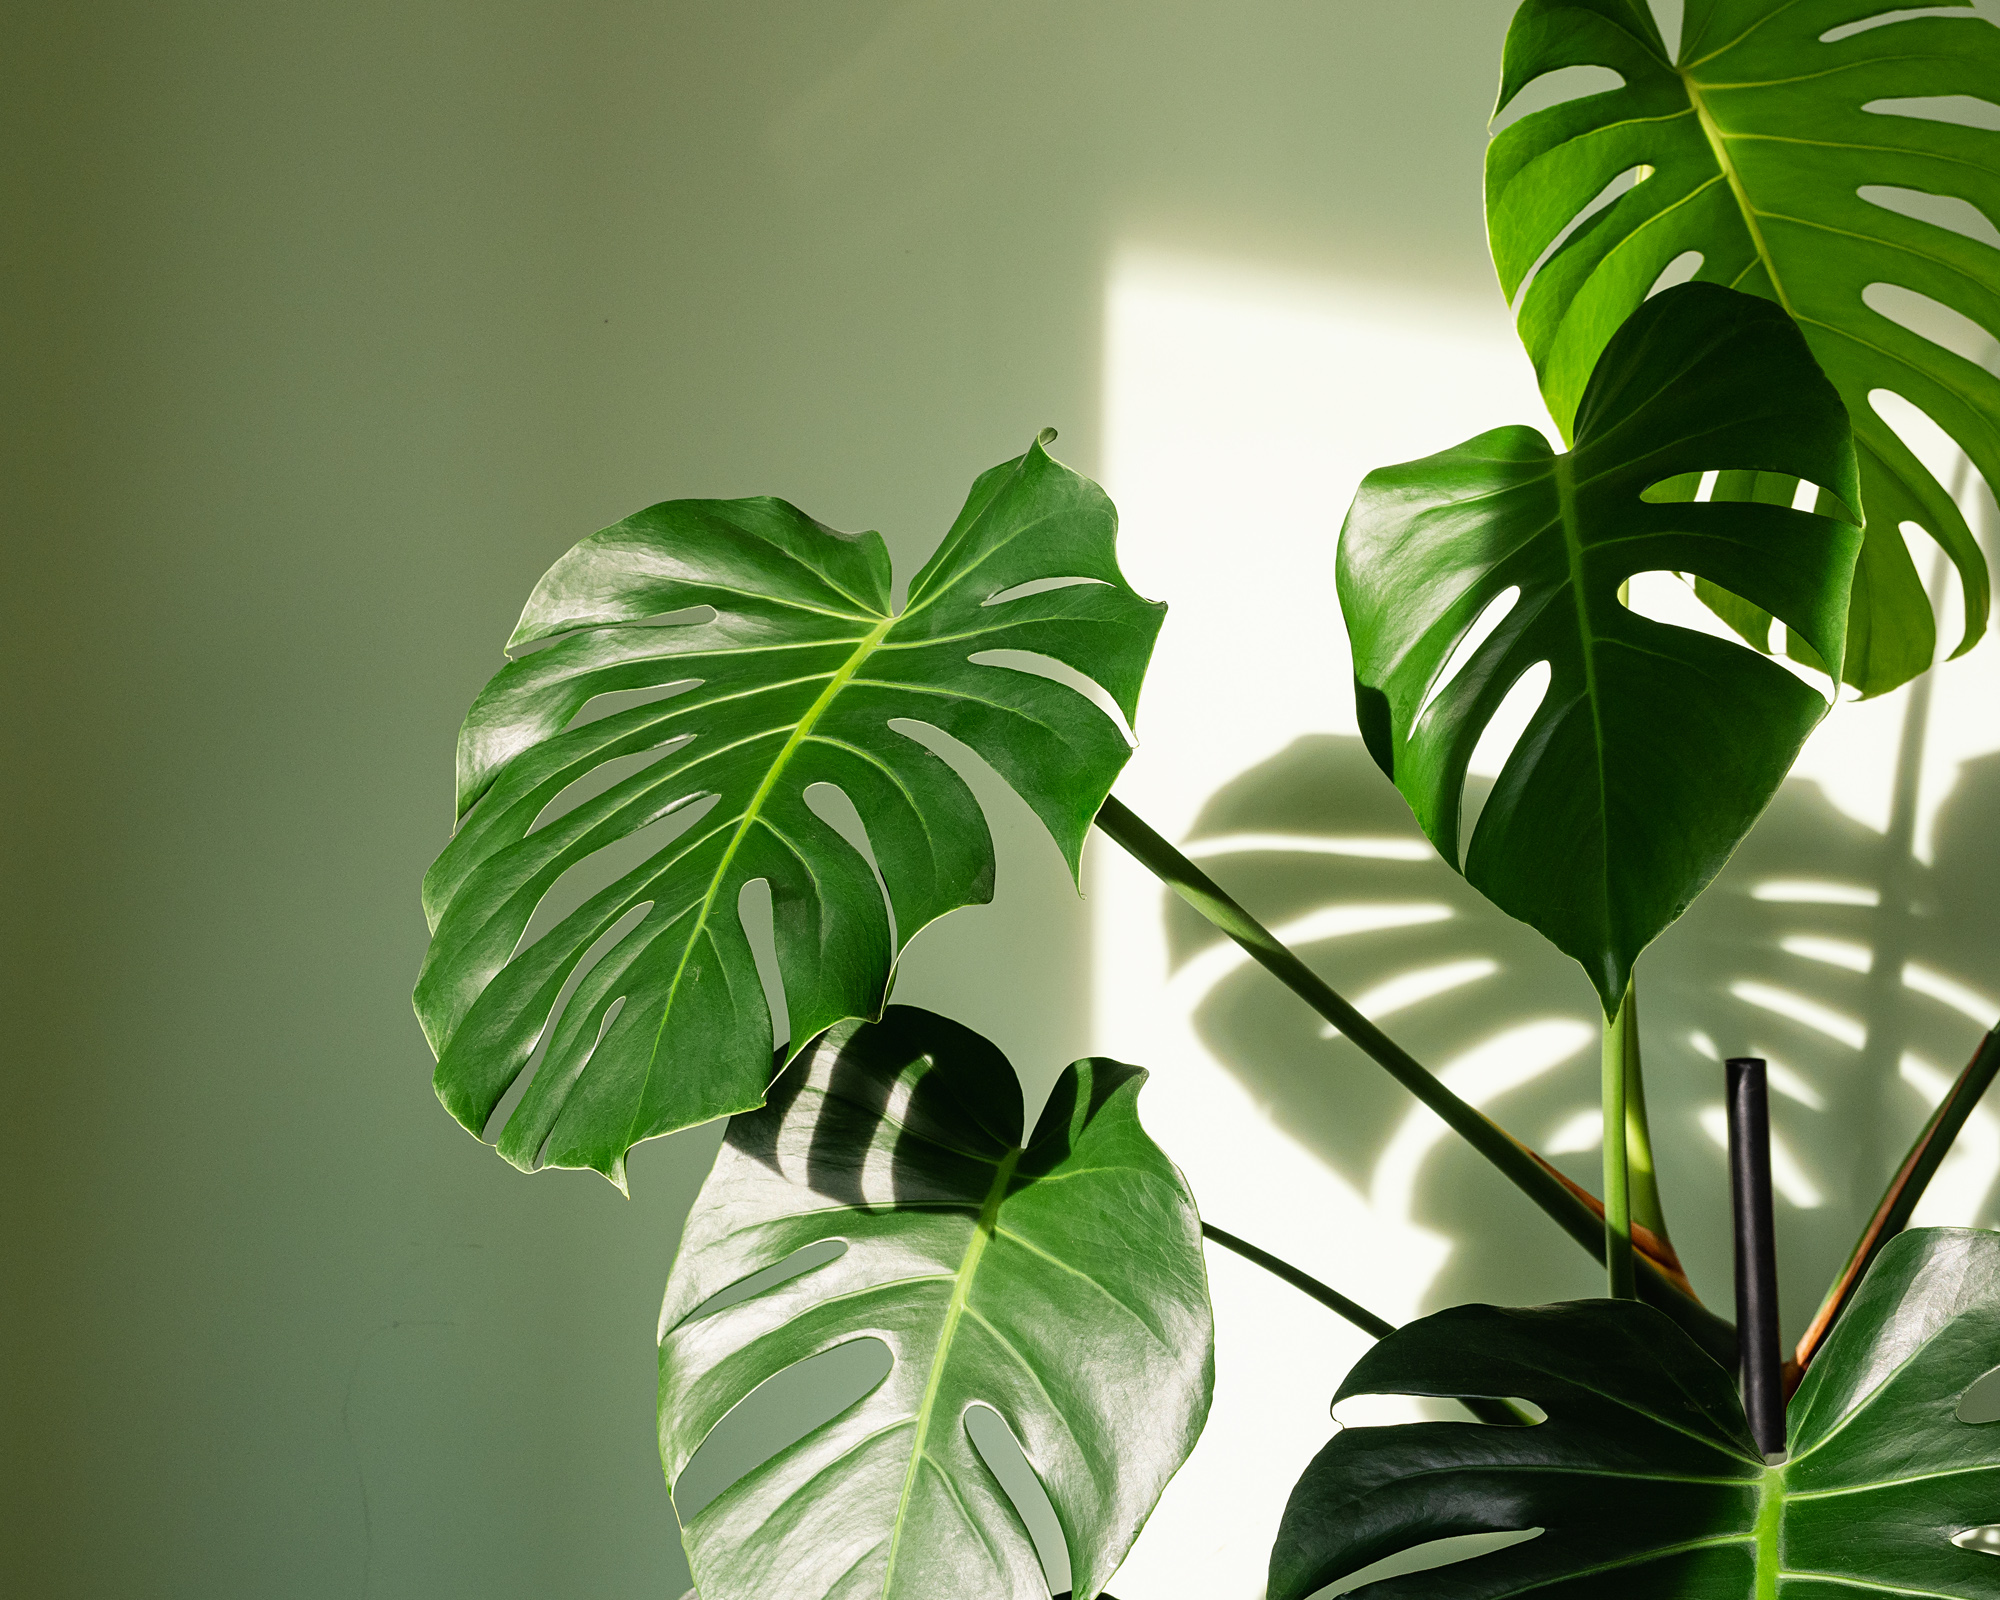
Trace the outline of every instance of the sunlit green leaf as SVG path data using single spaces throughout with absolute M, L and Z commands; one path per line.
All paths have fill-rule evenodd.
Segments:
M 966 1430 L 968 1408 L 989 1405 L 1015 1434 L 1059 1519 L 1080 1600 L 1098 1595 L 1199 1435 L 1212 1383 L 1212 1340 L 1198 1218 L 1181 1176 L 1141 1128 L 1135 1106 L 1144 1073 L 1104 1059 L 1079 1060 L 1065 1071 L 1024 1148 L 1021 1098 L 1012 1068 L 991 1044 L 943 1017 L 893 1005 L 880 1024 L 842 1023 L 785 1072 L 764 1109 L 737 1118 L 688 1224 L 661 1315 L 660 1392 L 661 1453 L 673 1484 L 719 1421 L 762 1382 L 822 1352 L 865 1338 L 888 1344 L 893 1366 L 872 1392 L 736 1482 L 687 1521 L 683 1538 L 703 1600 L 939 1600 L 1044 1600 L 1049 1591 L 1027 1530 Z M 704 1314 L 718 1295 L 826 1240 L 844 1244 L 841 1255 Z
M 540 1048 L 539 1065 L 499 1137 L 500 1152 L 518 1165 L 592 1166 L 621 1182 L 625 1153 L 636 1141 L 758 1105 L 773 1073 L 773 1023 L 738 903 L 746 885 L 767 882 L 792 1049 L 840 1019 L 877 1013 L 901 947 L 938 915 L 991 898 L 994 862 L 988 828 L 969 788 L 911 729 L 938 728 L 981 755 L 1034 809 L 1075 870 L 1084 835 L 1130 749 L 1118 722 L 1057 675 L 1067 668 L 1098 683 L 1130 721 L 1163 610 L 1126 586 L 1114 559 L 1115 512 L 1102 491 L 1036 446 L 984 475 L 899 612 L 892 608 L 890 560 L 879 534 L 838 534 L 781 500 L 667 501 L 584 540 L 550 570 L 532 595 L 511 644 L 542 647 L 504 667 L 478 696 L 459 739 L 459 831 L 424 879 L 433 937 L 416 993 L 445 1106 L 477 1133 Z M 565 874 L 648 827 L 668 837 L 536 937 L 522 941 L 534 911 Z M 846 794 L 864 827 L 874 865 L 815 803 L 815 792 Z M 645 696 L 583 721 L 594 699 Z
M 1487 154 L 1487 215 L 1494 260 L 1510 300 L 1520 289 L 1519 326 L 1558 424 L 1568 433 L 1598 355 L 1667 269 L 1692 251 L 1701 257 L 1696 278 L 1772 298 L 1792 314 L 1849 408 L 1857 437 L 1868 532 L 1854 582 L 1844 675 L 1868 694 L 1891 688 L 1930 666 L 1936 633 L 1930 602 L 1900 530 L 1912 521 L 1941 544 L 1959 571 L 1966 616 L 1960 651 L 1981 637 L 1989 611 L 1984 558 L 1956 503 L 1869 401 L 1881 389 L 1914 403 L 1959 443 L 1989 482 L 2000 480 L 2000 382 L 1977 361 L 1867 303 L 1872 285 L 1914 292 L 1933 303 L 1920 325 L 1946 338 L 1953 313 L 1993 338 L 2000 329 L 2000 249 L 1936 220 L 1939 196 L 1991 221 L 2000 217 L 2000 132 L 1951 121 L 1946 96 L 2000 101 L 2000 32 L 1962 0 L 1929 9 L 1965 11 L 1856 26 L 1891 11 L 1881 0 L 1687 0 L 1678 59 L 1670 58 L 1644 0 L 1527 0 L 1507 35 L 1500 108 L 1543 74 L 1580 66 L 1612 68 L 1624 83 L 1523 117 L 1496 137 Z
M 1828 702 L 1787 670 L 1739 645 L 1640 616 L 1619 600 L 1620 585 L 1645 571 L 1697 574 L 1778 616 L 1836 664 L 1860 532 L 1853 521 L 1764 503 L 1694 503 L 1650 494 L 1661 482 L 1714 469 L 1789 472 L 1822 485 L 1829 507 L 1855 500 L 1855 458 L 1843 408 L 1788 318 L 1769 302 L 1708 285 L 1683 285 L 1646 303 L 1605 351 L 1578 411 L 1575 449 L 1559 456 L 1532 427 L 1500 428 L 1438 455 L 1369 474 L 1341 534 L 1336 578 L 1353 648 L 1360 730 L 1442 855 L 1460 866 L 1461 803 L 1468 762 L 1506 695 L 1534 665 L 1548 663 L 1550 683 L 1479 816 L 1461 867 L 1474 886 L 1584 965 L 1611 1015 L 1639 952 L 1702 891 L 1767 804 Z M 1513 590 L 1519 597 L 1454 674 L 1448 672 L 1459 644 Z

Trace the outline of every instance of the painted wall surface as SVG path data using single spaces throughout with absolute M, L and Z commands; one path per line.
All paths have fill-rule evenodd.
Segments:
M 417 880 L 448 834 L 453 733 L 537 575 L 576 538 L 652 500 L 780 494 L 836 527 L 880 527 L 905 572 L 925 556 L 973 477 L 1054 424 L 1063 458 L 1131 494 L 1125 541 L 1181 540 L 1147 571 L 1188 583 L 1253 549 L 1255 517 L 1206 529 L 1173 474 L 1203 448 L 1200 385 L 1151 385 L 1130 347 L 1132 262 L 1225 262 L 1299 281 L 1372 285 L 1489 352 L 1508 336 L 1481 232 L 1480 161 L 1508 0 L 725 0 L 256 0 L 1 3 L 0 600 L 7 700 L 0 899 L 8 1152 L 0 1178 L 0 1592 L 42 1600 L 675 1597 L 687 1581 L 652 1439 L 653 1319 L 680 1225 L 717 1137 L 698 1129 L 635 1152 L 630 1201 L 587 1174 L 518 1175 L 438 1109 L 408 995 L 425 942 Z M 988 1032 L 1039 1088 L 1119 1013 L 1094 987 L 1105 931 L 1019 803 L 989 785 L 1002 855 L 997 904 L 955 916 L 916 945 L 896 992 Z M 1223 297 L 1209 337 L 1238 383 L 1263 369 Z M 1218 390 L 1213 449 L 1240 447 L 1256 405 Z M 1173 416 L 1110 447 L 1135 381 Z M 1346 494 L 1331 481 L 1303 527 L 1328 549 Z M 1451 1168 L 1452 1217 L 1477 1212 L 1483 1178 Z M 1249 801 L 1282 809 L 1298 773 L 1275 772 Z M 1320 1427 L 1334 1369 L 1301 1403 Z M 1182 1531 L 1219 1512 L 1179 1499 Z M 1552 1266 L 1534 1284 L 1588 1293 Z M 746 1465 L 778 1433 L 733 1443 Z

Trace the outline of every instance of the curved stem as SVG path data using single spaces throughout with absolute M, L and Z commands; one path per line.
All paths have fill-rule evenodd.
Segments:
M 1108 797 L 1095 824 L 1220 931 L 1227 935 L 1441 1118 L 1600 1262 L 1605 1257 L 1605 1229 L 1597 1214 L 1568 1188 L 1560 1175 L 1481 1112 L 1461 1099 L 1329 986 L 1183 854 L 1114 797 Z M 1733 1367 L 1737 1354 L 1733 1327 L 1669 1281 L 1650 1261 L 1640 1260 L 1637 1278 L 1641 1297 L 1667 1314 L 1717 1360 Z

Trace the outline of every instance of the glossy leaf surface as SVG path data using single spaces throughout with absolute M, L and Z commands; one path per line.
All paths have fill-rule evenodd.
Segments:
M 1319 1454 L 1291 1495 L 1272 1557 L 1270 1600 L 1296 1600 L 1383 1557 L 1447 1535 L 1541 1529 L 1535 1537 L 1445 1568 L 1371 1583 L 1353 1591 L 1368 1600 L 1490 1600 L 1533 1593 L 1573 1600 L 1830 1600 L 1869 1594 L 1988 1600 L 2000 1595 L 2000 1558 L 1953 1541 L 1995 1520 L 2000 1501 L 2000 1427 L 1957 1419 L 1963 1394 L 2000 1359 L 2000 1234 L 1931 1228 L 1901 1235 L 1884 1251 L 1789 1409 L 1789 1459 L 1769 1468 L 1755 1453 L 1730 1377 L 1657 1313 L 1633 1302 L 1588 1301 L 1531 1309 L 1464 1306 L 1413 1323 L 1366 1353 L 1336 1398 L 1372 1393 L 1522 1396 L 1546 1411 L 1548 1420 L 1526 1428 L 1434 1423 L 1344 1430 Z
M 683 1538 L 703 1600 L 935 1599 L 1044 1600 L 1049 1591 L 1027 1530 L 966 1432 L 968 1408 L 987 1404 L 1008 1424 L 1043 1484 L 1064 1534 L 1078 1597 L 1098 1595 L 1201 1430 L 1212 1385 L 1212 1339 L 1198 1216 L 1180 1175 L 1138 1123 L 1139 1069 L 1096 1058 L 1067 1068 L 1024 1149 L 1021 1098 L 1012 1068 L 992 1045 L 946 1018 L 894 1005 L 880 1024 L 842 1023 L 784 1073 L 763 1109 L 736 1119 L 688 1224 L 661 1315 L 660 1446 L 672 1484 L 726 1413 L 765 1380 L 823 1351 L 869 1337 L 888 1345 L 893 1366 L 876 1389 L 732 1485 L 688 1521 Z M 808 1247 L 833 1239 L 846 1245 L 840 1256 L 703 1316 L 705 1302 Z
M 1859 531 L 1853 522 L 1770 504 L 1664 502 L 1645 493 L 1679 476 L 1720 468 L 1786 471 L 1813 479 L 1849 505 L 1856 497 L 1854 456 L 1844 411 L 1789 320 L 1769 302 L 1708 285 L 1684 285 L 1645 304 L 1606 350 L 1579 410 L 1575 449 L 1559 456 L 1534 428 L 1503 427 L 1441 454 L 1369 474 L 1342 531 L 1336 578 L 1353 646 L 1360 731 L 1437 849 L 1486 895 L 1584 965 L 1610 1014 L 1624 992 L 1633 960 L 1708 884 L 1774 793 L 1827 702 L 1787 670 L 1740 645 L 1642 617 L 1620 602 L 1619 585 L 1640 572 L 1696 573 L 1773 612 L 1837 664 Z M 1486 803 L 1460 865 L 1461 802 L 1469 759 L 1508 692 L 1535 664 L 1547 662 L 1550 684 Z M 1459 644 L 1513 590 L 1519 597 L 1453 674 Z
M 1489 148 L 1486 179 L 1489 236 L 1503 288 L 1517 304 L 1519 327 L 1556 420 L 1567 434 L 1598 355 L 1671 264 L 1698 252 L 1697 278 L 1768 297 L 1792 314 L 1849 408 L 1858 440 L 1868 535 L 1854 587 L 1845 676 L 1868 694 L 1891 688 L 1929 667 L 1937 635 L 1930 602 L 1900 530 L 1912 521 L 1941 544 L 1958 569 L 1964 600 L 1963 650 L 1982 636 L 1989 602 L 1985 561 L 1953 498 L 1875 409 L 1869 393 L 1885 389 L 1916 405 L 1958 442 L 1989 482 L 2000 480 L 2000 381 L 1960 350 L 1953 315 L 1992 335 L 2000 328 L 2000 249 L 1941 222 L 1940 196 L 1986 235 L 2000 214 L 2000 132 L 1955 123 L 1951 96 L 2000 101 L 2000 32 L 1958 0 L 1965 14 L 1917 16 L 1857 28 L 1889 10 L 1878 0 L 1687 0 L 1678 60 L 1670 58 L 1644 0 L 1529 0 L 1516 14 L 1506 44 L 1500 108 L 1541 75 L 1582 65 L 1613 69 L 1624 84 L 1531 113 L 1501 132 Z M 1903 293 L 1902 321 L 1885 313 L 1881 284 Z M 1733 492 L 1761 492 L 1746 478 Z
M 1115 564 L 1115 510 L 1096 484 L 1055 463 L 1040 445 L 983 475 L 900 612 L 891 612 L 891 565 L 879 534 L 838 534 L 779 499 L 665 502 L 582 541 L 536 587 L 510 644 L 544 646 L 504 667 L 478 696 L 459 739 L 459 831 L 424 880 L 433 937 L 416 993 L 445 1106 L 477 1133 L 540 1048 L 539 1065 L 498 1139 L 515 1165 L 592 1166 L 621 1182 L 625 1152 L 636 1141 L 758 1105 L 773 1073 L 774 1027 L 738 903 L 747 885 L 766 882 L 792 1049 L 843 1018 L 877 1014 L 900 948 L 933 918 L 992 896 L 994 861 L 988 826 L 969 788 L 909 728 L 926 723 L 974 749 L 1029 802 L 1075 870 L 1084 834 L 1129 751 L 1124 731 L 1087 696 L 1037 666 L 1047 659 L 1096 681 L 1130 720 L 1164 608 L 1137 597 Z M 562 876 L 649 827 L 667 837 L 540 934 L 524 941 L 531 917 Z M 874 862 L 837 829 L 814 791 L 851 800 Z M 595 720 L 578 719 L 601 696 L 625 698 Z

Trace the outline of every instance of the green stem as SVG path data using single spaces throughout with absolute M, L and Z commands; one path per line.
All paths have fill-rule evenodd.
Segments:
M 1629 988 L 1615 1016 L 1604 1018 L 1602 1036 L 1603 1181 L 1605 1258 L 1608 1295 L 1614 1299 L 1637 1299 L 1631 1230 L 1626 1094 L 1627 1068 L 1627 1016 L 1632 1006 Z
M 1357 1328 L 1378 1340 L 1396 1331 L 1396 1325 L 1377 1315 L 1291 1264 L 1232 1234 L 1205 1221 L 1201 1225 L 1205 1237 L 1259 1266 L 1333 1311 Z
M 1396 1331 L 1396 1325 L 1374 1314 L 1311 1275 L 1255 1245 L 1205 1221 L 1201 1224 L 1203 1236 L 1243 1257 L 1322 1304 L 1373 1338 L 1383 1339 Z M 1478 1421 L 1501 1425 L 1523 1425 L 1537 1420 L 1503 1398 L 1463 1397 L 1458 1400 Z
M 1605 1230 L 1598 1218 L 1522 1145 L 1481 1112 L 1467 1104 L 1364 1017 L 1178 850 L 1113 796 L 1106 799 L 1095 824 L 1220 931 L 1227 935 L 1457 1132 L 1578 1243 L 1600 1261 L 1605 1258 Z M 1734 1327 L 1672 1285 L 1650 1262 L 1639 1262 L 1638 1283 L 1642 1297 L 1672 1318 L 1717 1360 L 1731 1367 L 1736 1361 Z
M 1631 1221 L 1645 1228 L 1665 1245 L 1669 1238 L 1663 1211 L 1650 1136 L 1641 1062 L 1637 987 L 1634 975 L 1623 1007 L 1625 1084 L 1625 1124 Z

